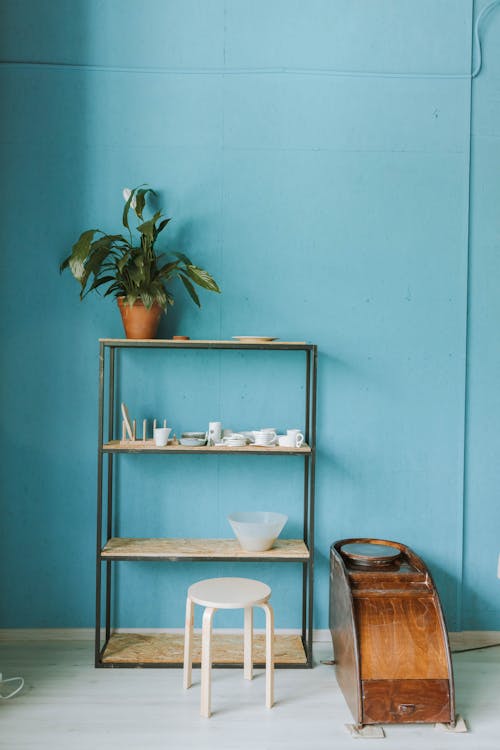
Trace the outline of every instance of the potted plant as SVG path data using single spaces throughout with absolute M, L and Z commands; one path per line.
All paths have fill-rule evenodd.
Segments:
M 143 215 L 148 196 L 157 195 L 153 189 L 140 186 L 132 190 L 124 189 L 125 205 L 122 220 L 128 236 L 117 234 L 111 235 L 96 228 L 84 231 L 72 248 L 72 252 L 60 265 L 61 272 L 68 268 L 81 286 L 80 299 L 108 284 L 104 296 L 115 294 L 120 309 L 127 338 L 155 338 L 161 313 L 174 303 L 174 298 L 165 285 L 176 276 L 180 279 L 187 292 L 196 305 L 200 306 L 200 301 L 194 285 L 219 293 L 220 289 L 210 274 L 197 266 L 183 253 L 174 252 L 169 260 L 163 253 L 157 254 L 154 246 L 159 235 L 171 219 L 163 217 L 160 209 L 147 220 Z M 140 221 L 135 229 L 139 236 L 135 241 L 128 221 L 131 207 Z

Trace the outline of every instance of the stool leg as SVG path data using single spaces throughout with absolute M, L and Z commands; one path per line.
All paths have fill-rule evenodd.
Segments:
M 260 605 L 265 612 L 266 618 L 266 708 L 272 708 L 274 701 L 274 614 L 272 606 L 268 603 Z
M 201 716 L 208 718 L 211 716 L 211 677 L 212 655 L 212 645 L 211 641 L 212 631 L 212 622 L 215 608 L 209 607 L 204 610 L 202 625 L 202 647 L 201 670 Z
M 244 612 L 244 678 L 248 680 L 252 680 L 253 672 L 253 607 L 245 607 Z
M 194 604 L 188 596 L 186 603 L 185 627 L 184 650 L 183 683 L 183 687 L 186 689 L 190 688 L 192 683 L 192 660 L 193 638 L 194 612 Z

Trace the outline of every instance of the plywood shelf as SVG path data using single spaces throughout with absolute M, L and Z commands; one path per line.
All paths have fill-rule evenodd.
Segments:
M 153 440 L 143 440 L 130 441 L 112 440 L 102 445 L 102 451 L 116 453 L 151 453 L 174 454 L 231 454 L 264 455 L 306 455 L 311 454 L 311 447 L 305 443 L 299 448 L 291 448 L 279 446 L 261 446 L 249 445 L 240 447 L 206 446 L 189 447 L 180 445 L 175 445 L 171 442 L 166 446 L 158 447 Z
M 103 651 L 100 663 L 104 666 L 164 666 L 181 667 L 183 662 L 184 637 L 182 633 L 142 634 L 134 633 L 113 633 Z M 213 636 L 213 666 L 243 666 L 243 634 L 227 634 L 215 632 Z M 275 666 L 307 666 L 307 661 L 301 637 L 293 634 L 274 634 Z M 263 634 L 254 634 L 253 660 L 256 667 L 263 667 L 265 663 L 265 638 Z M 201 657 L 201 636 L 196 632 L 194 636 L 193 659 L 194 666 L 199 666 Z
M 277 350 L 288 350 L 311 351 L 315 350 L 315 345 L 302 341 L 274 341 L 266 342 L 262 341 L 244 342 L 233 340 L 198 340 L 194 339 L 186 340 L 158 339 L 125 339 L 101 338 L 99 340 L 101 344 L 107 347 L 118 348 L 161 348 L 184 349 L 218 349 Z
M 101 552 L 101 558 L 107 560 L 167 560 L 174 561 L 178 560 L 237 561 L 262 561 L 299 562 L 308 561 L 310 556 L 306 545 L 302 540 L 292 539 L 278 539 L 272 549 L 262 552 L 249 552 L 242 550 L 237 540 L 233 539 L 154 538 L 121 538 L 115 537 L 108 541 Z

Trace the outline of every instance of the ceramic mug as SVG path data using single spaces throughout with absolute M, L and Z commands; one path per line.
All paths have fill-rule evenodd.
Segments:
M 301 447 L 304 442 L 304 435 L 297 429 L 287 429 L 287 437 L 290 438 L 292 445 L 297 448 Z
M 154 437 L 155 443 L 157 447 L 165 447 L 168 443 L 168 439 L 172 428 L 161 427 L 154 430 Z

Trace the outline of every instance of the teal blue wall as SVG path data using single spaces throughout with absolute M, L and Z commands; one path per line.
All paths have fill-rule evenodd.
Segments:
M 150 182 L 173 220 L 165 235 L 168 248 L 185 250 L 212 272 L 224 291 L 220 297 L 205 294 L 200 312 L 179 291 L 176 307 L 161 332 L 210 339 L 255 332 L 317 343 L 320 351 L 315 627 L 328 627 L 328 545 L 337 539 L 358 534 L 403 540 L 425 558 L 436 577 L 451 629 L 498 628 L 500 609 L 496 562 L 500 546 L 500 351 L 496 331 L 500 308 L 496 282 L 500 277 L 500 55 L 500 12 L 493 12 L 484 27 L 485 69 L 471 87 L 471 45 L 473 0 L 254 0 L 149 0 L 143 4 L 125 0 L 3 0 L 0 19 L 1 151 L 4 197 L 1 204 L 2 428 L 1 593 L 3 627 L 86 627 L 92 625 L 94 588 L 98 337 L 123 335 L 114 302 L 97 298 L 79 302 L 76 283 L 56 270 L 77 235 L 88 226 L 118 229 L 123 187 Z M 301 509 L 300 467 L 294 458 L 170 457 L 168 461 L 139 455 L 120 459 L 118 482 L 121 492 L 115 531 L 122 535 L 231 536 L 225 517 L 232 509 L 275 508 L 291 516 L 284 535 L 298 535 Z M 177 430 L 203 428 L 210 418 L 240 429 L 254 425 L 301 426 L 301 358 L 271 354 L 144 352 L 124 355 L 120 394 L 135 415 L 165 414 Z M 293 566 L 123 564 L 117 572 L 116 624 L 134 627 L 182 626 L 185 586 L 203 575 L 248 574 L 273 584 L 278 628 L 298 626 L 300 569 Z

